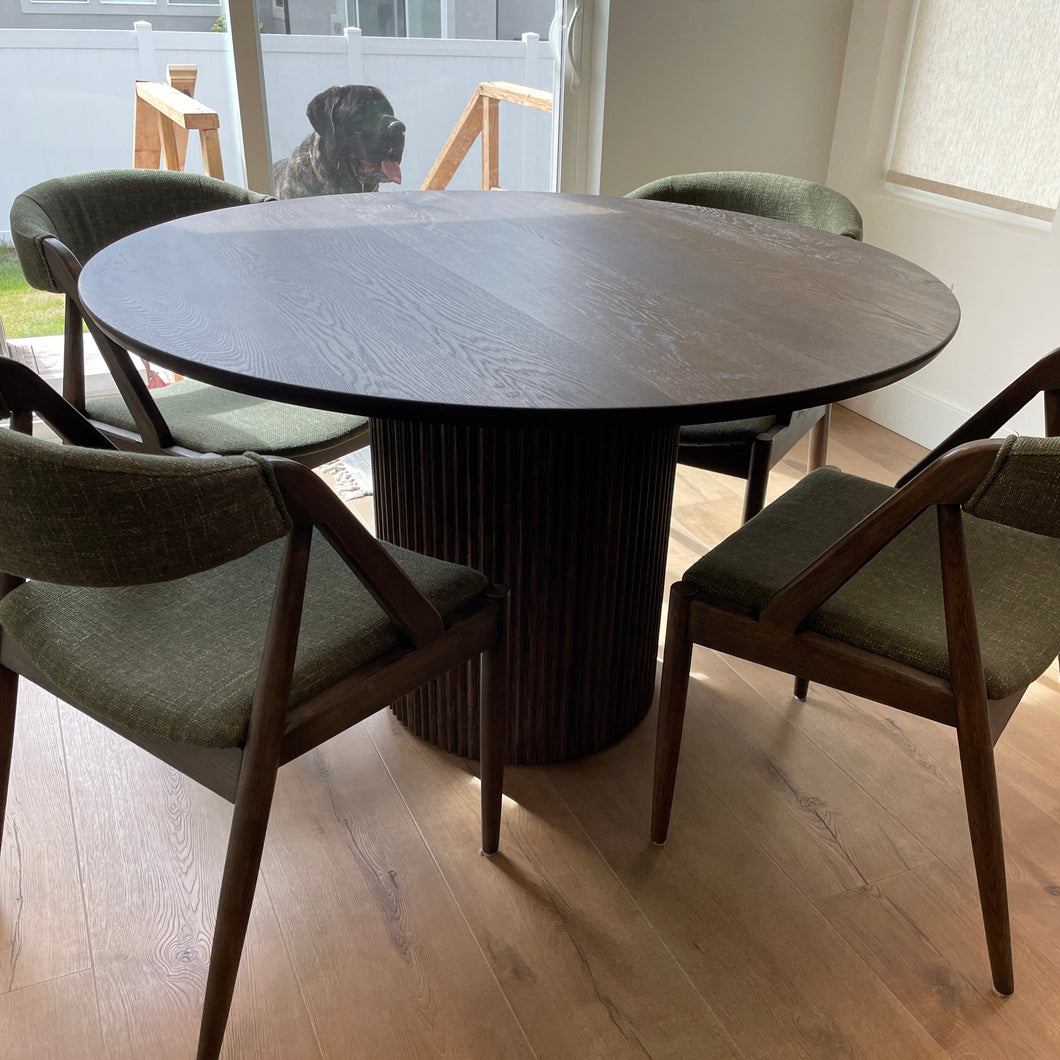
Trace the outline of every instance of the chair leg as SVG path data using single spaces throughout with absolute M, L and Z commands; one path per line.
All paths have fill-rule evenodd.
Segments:
M 685 711 L 693 644 L 688 635 L 688 616 L 690 603 L 697 591 L 691 584 L 676 583 L 670 593 L 659 708 L 653 788 L 651 831 L 652 843 L 661 844 L 666 842 L 674 793 Z
M 745 491 L 742 522 L 746 522 L 761 510 L 765 504 L 772 454 L 772 442 L 756 438 L 752 445 Z
M 945 618 L 961 768 L 969 828 L 994 987 L 999 994 L 1007 995 L 1013 992 L 1012 956 L 1003 844 L 992 737 L 975 610 L 969 573 L 962 512 L 958 504 L 937 505 Z
M 793 696 L 800 701 L 805 701 L 807 697 L 809 685 L 809 679 L 796 676 L 794 683 Z
M 831 405 L 828 405 L 822 418 L 815 423 L 811 429 L 809 439 L 809 446 L 807 467 L 809 472 L 815 470 L 825 465 L 827 458 L 827 454 L 831 413 Z
M 18 674 L 8 668 L 0 666 L 0 847 L 2 847 L 3 829 L 6 818 L 6 802 L 12 762 L 18 685 Z
M 200 1029 L 197 1060 L 217 1060 L 223 1041 L 256 887 L 277 771 L 274 764 L 270 776 L 259 777 L 259 783 L 242 784 L 235 805 L 219 900 Z
M 507 747 L 508 681 L 508 591 L 491 587 L 486 593 L 497 601 L 498 619 L 497 642 L 482 655 L 480 690 L 480 753 L 482 854 L 489 856 L 498 851 L 501 820 L 504 767 Z
M 970 731 L 958 724 L 958 741 L 967 813 L 984 925 L 994 987 L 1000 995 L 1010 995 L 1013 991 L 1013 971 L 1006 875 L 1000 814 L 993 750 L 988 728 L 985 724 Z

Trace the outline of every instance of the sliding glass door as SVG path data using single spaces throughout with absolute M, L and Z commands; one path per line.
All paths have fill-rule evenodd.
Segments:
M 558 68 L 548 38 L 551 8 L 527 0 L 517 40 L 499 40 L 496 0 L 345 0 L 341 11 L 329 9 L 330 29 L 321 15 L 321 0 L 287 0 L 290 34 L 260 34 L 259 43 L 266 103 L 269 164 L 284 182 L 275 190 L 282 196 L 418 189 L 422 187 L 477 188 L 482 185 L 481 135 L 462 161 L 444 151 L 473 97 L 491 98 L 481 85 L 517 86 L 494 104 L 499 135 L 496 166 L 500 188 L 549 191 L 554 185 L 554 170 L 551 98 Z M 488 105 L 483 103 L 462 127 L 465 133 L 479 131 Z M 456 27 L 484 34 L 474 39 L 450 35 L 449 14 Z M 241 105 L 248 87 L 241 82 L 239 96 Z M 525 106 L 511 100 L 525 98 L 535 105 Z M 442 184 L 437 177 L 439 164 L 446 173 Z
M 428 187 L 473 188 L 489 186 L 481 157 L 481 136 L 458 166 L 443 153 L 447 143 L 470 132 L 461 119 L 481 85 L 515 86 L 496 91 L 496 114 L 495 186 L 515 190 L 593 190 L 592 147 L 599 120 L 591 100 L 592 60 L 606 47 L 606 5 L 597 0 L 274 0 L 284 4 L 272 26 L 283 25 L 283 32 L 251 32 L 262 25 L 260 0 L 229 0 L 235 72 L 247 182 L 259 190 L 271 189 L 274 166 L 298 155 L 307 139 L 321 135 L 312 115 L 326 109 L 317 97 L 334 87 L 371 86 L 384 98 L 376 101 L 406 128 L 399 168 L 378 168 L 379 159 L 360 159 L 347 165 L 352 188 L 327 181 L 329 187 L 355 191 L 375 185 L 382 191 Z M 472 126 L 483 119 L 474 114 L 468 121 Z

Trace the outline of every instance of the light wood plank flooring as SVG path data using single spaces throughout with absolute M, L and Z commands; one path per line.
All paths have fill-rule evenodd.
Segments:
M 670 842 L 657 849 L 647 839 L 654 715 L 620 745 L 591 758 L 550 768 L 509 768 L 501 854 L 490 860 L 477 854 L 477 785 L 469 764 L 424 746 L 383 714 L 298 761 L 282 773 L 224 1055 L 233 1058 L 711 1058 L 1051 1058 L 1060 1055 L 1060 690 L 1055 667 L 1031 689 L 997 749 L 1016 959 L 1016 994 L 1001 1000 L 990 988 L 952 731 L 819 687 L 800 705 L 786 677 L 697 649 Z M 0 1057 L 11 1060 L 156 1059 L 192 1057 L 229 814 L 228 805 L 44 694 L 25 684 L 0 872 Z M 741 483 L 682 468 L 673 517 L 669 579 L 738 524 Z M 833 426 L 831 461 L 869 477 L 891 481 L 918 457 L 920 448 L 840 408 Z M 771 477 L 775 494 L 802 474 L 803 449 Z

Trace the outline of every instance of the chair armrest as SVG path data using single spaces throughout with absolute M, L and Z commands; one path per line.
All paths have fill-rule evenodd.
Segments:
M 37 413 L 65 442 L 86 448 L 113 450 L 115 446 L 86 420 L 60 395 L 27 366 L 6 357 L 0 359 L 0 391 L 12 413 L 12 427 L 30 434 L 32 413 Z
M 56 285 L 67 296 L 67 328 L 80 326 L 80 320 L 84 320 L 134 421 L 144 443 L 150 450 L 161 451 L 175 444 L 168 426 L 157 407 L 146 385 L 135 370 L 129 353 L 103 333 L 91 315 L 84 312 L 78 289 L 78 281 L 83 267 L 69 248 L 54 236 L 43 239 L 42 251 Z
M 965 443 L 990 437 L 1041 392 L 1046 394 L 1046 435 L 1053 436 L 1060 434 L 1060 348 L 1043 357 L 970 418 L 899 479 L 896 485 L 902 487 L 943 454 Z
M 317 527 L 399 629 L 418 648 L 444 633 L 444 624 L 440 615 L 369 531 L 357 520 L 341 501 L 314 472 L 299 463 L 278 457 L 265 457 L 275 475 L 289 512 L 296 523 L 311 524 Z
M 762 610 L 759 621 L 791 632 L 927 508 L 934 505 L 958 505 L 967 501 L 991 468 L 1002 442 L 994 440 L 985 440 L 964 445 L 938 458 L 881 504 L 779 591 Z

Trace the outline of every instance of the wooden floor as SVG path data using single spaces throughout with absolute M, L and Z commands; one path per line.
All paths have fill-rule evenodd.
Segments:
M 509 769 L 501 854 L 490 860 L 477 854 L 477 784 L 468 765 L 415 741 L 385 713 L 291 765 L 281 775 L 224 1055 L 251 1058 L 726 1058 L 1052 1058 L 1060 1056 L 1060 692 L 1055 667 L 1031 689 L 997 749 L 1015 944 L 1016 994 L 1001 1000 L 990 988 L 952 730 L 814 686 L 805 705 L 790 698 L 790 679 L 697 649 L 670 842 L 658 849 L 647 838 L 654 715 L 619 746 L 574 764 Z M 229 813 L 228 805 L 29 685 L 24 687 L 0 876 L 0 1058 L 120 1057 L 138 1060 L 192 1057 Z M 671 540 L 671 580 L 739 521 L 739 482 L 681 470 Z M 829 458 L 848 470 L 890 482 L 918 456 L 918 447 L 839 409 Z M 798 479 L 803 451 L 773 474 L 774 492 Z

